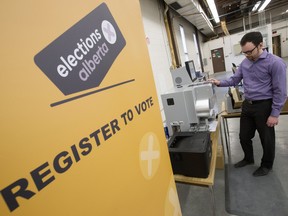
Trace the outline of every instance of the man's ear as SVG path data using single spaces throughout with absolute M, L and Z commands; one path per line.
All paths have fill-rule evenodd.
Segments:
M 262 41 L 259 45 L 259 48 L 263 48 L 263 43 Z

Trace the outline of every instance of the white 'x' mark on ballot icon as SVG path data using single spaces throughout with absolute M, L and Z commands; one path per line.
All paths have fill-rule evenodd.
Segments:
M 110 44 L 114 44 L 116 42 L 117 38 L 116 32 L 114 27 L 113 26 L 109 21 L 105 20 L 104 20 L 101 25 L 102 31 L 105 38 Z
M 153 135 L 150 135 L 148 138 L 148 147 L 147 151 L 142 151 L 141 154 L 141 160 L 146 160 L 148 163 L 148 176 L 151 176 L 152 174 L 152 170 L 153 166 L 152 164 L 153 160 L 158 159 L 160 155 L 159 151 L 154 151 L 153 148 L 154 143 L 154 139 Z

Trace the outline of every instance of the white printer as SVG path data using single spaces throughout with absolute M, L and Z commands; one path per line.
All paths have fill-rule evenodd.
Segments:
M 182 131 L 182 132 L 194 130 L 195 128 L 199 128 L 200 124 L 207 123 L 208 118 L 214 118 L 217 112 L 216 103 L 216 98 L 214 88 L 212 84 L 206 81 L 202 82 L 196 81 L 192 82 L 192 79 L 189 80 L 189 75 L 187 79 L 184 72 L 185 67 L 171 71 L 174 82 L 175 87 L 161 95 L 164 111 L 166 119 L 166 123 L 170 136 L 176 131 Z M 181 79 L 183 80 L 181 84 L 179 84 Z M 178 74 L 176 73 L 180 71 Z

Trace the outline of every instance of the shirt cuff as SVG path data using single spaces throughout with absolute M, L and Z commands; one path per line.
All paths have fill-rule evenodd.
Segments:
M 270 115 L 271 116 L 275 117 L 279 117 L 280 113 L 280 111 L 273 109 L 272 110 L 272 111 Z

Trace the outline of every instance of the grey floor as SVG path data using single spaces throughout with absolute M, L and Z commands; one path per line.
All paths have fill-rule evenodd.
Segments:
M 178 183 L 176 183 L 177 190 L 180 202 L 182 213 L 183 216 L 204 216 L 213 215 L 210 192 L 208 188 Z M 285 196 L 288 197 L 288 170 L 287 165 L 288 159 L 286 155 L 282 155 L 283 149 L 287 152 L 288 146 L 288 116 L 281 115 L 279 124 L 276 128 L 276 156 L 273 170 L 273 174 L 277 176 L 283 189 Z M 216 216 L 221 216 L 236 215 L 227 213 L 225 203 L 225 169 L 216 169 L 214 185 L 214 191 L 216 210 Z M 229 132 L 230 136 L 231 156 L 231 162 L 232 164 L 243 158 L 243 153 L 238 140 L 239 126 L 239 118 L 228 119 Z M 217 103 L 220 111 L 221 104 L 229 88 L 216 88 Z M 214 77 L 217 79 L 224 79 L 232 75 L 232 71 L 219 73 L 209 77 Z M 260 162 L 261 158 L 255 158 L 255 168 Z M 259 139 L 257 133 L 254 139 Z M 283 59 L 288 63 L 288 58 Z M 256 141 L 254 145 L 258 145 Z M 257 150 L 261 151 L 261 147 Z M 270 197 L 268 193 L 266 197 Z M 226 166 L 228 161 L 226 160 Z

